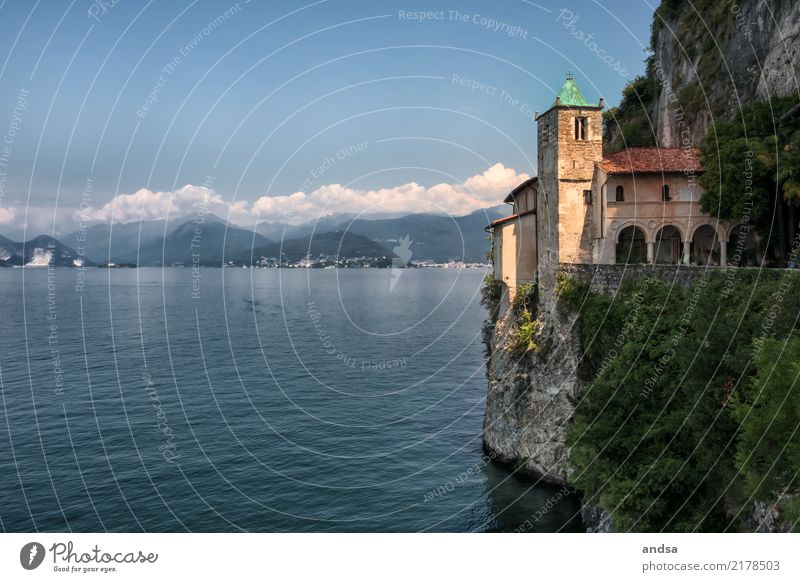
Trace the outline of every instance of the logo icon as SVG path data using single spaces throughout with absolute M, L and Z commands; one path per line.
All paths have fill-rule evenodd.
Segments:
M 40 566 L 45 557 L 45 549 L 43 545 L 37 542 L 29 542 L 23 546 L 20 552 L 20 562 L 23 568 L 27 570 L 33 570 Z
M 392 259 L 391 277 L 390 284 L 390 294 L 399 280 L 403 272 L 403 269 L 409 264 L 412 254 L 410 247 L 412 242 L 408 234 L 407 234 L 399 240 L 399 244 L 392 249 L 396 257 Z

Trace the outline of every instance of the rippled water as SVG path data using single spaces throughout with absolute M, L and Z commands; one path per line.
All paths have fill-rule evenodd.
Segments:
M 192 269 L 89 270 L 84 288 L 76 289 L 77 270 L 56 269 L 49 282 L 47 269 L 0 269 L 2 412 L 0 425 L 0 525 L 4 530 L 97 531 L 509 531 L 530 519 L 532 531 L 579 530 L 574 495 L 553 504 L 557 490 L 524 481 L 484 459 L 480 439 L 486 386 L 484 350 L 479 333 L 485 312 L 478 302 L 482 270 L 404 270 L 392 289 L 390 270 L 290 270 L 202 269 L 193 291 Z

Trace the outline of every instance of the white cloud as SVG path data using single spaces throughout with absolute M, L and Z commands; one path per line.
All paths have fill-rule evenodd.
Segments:
M 0 208 L 0 224 L 5 224 L 9 223 L 13 221 L 15 217 L 15 213 L 14 209 L 10 208 Z
M 122 223 L 143 220 L 163 219 L 169 216 L 173 218 L 194 211 L 200 207 L 205 206 L 211 211 L 227 210 L 230 205 L 221 196 L 205 186 L 187 185 L 173 192 L 155 192 L 143 188 L 132 194 L 121 194 L 99 208 L 89 208 L 82 213 L 84 219 L 108 222 L 112 221 Z M 80 221 L 81 213 L 75 212 L 75 219 Z
M 413 182 L 390 188 L 375 190 L 365 190 L 346 188 L 338 184 L 323 186 L 309 193 L 299 192 L 286 196 L 262 197 L 253 204 L 251 211 L 257 214 L 260 220 L 272 220 L 293 222 L 311 219 L 335 213 L 397 213 L 434 212 L 461 215 L 499 204 L 506 194 L 529 176 L 497 163 L 481 174 L 470 177 L 461 184 L 440 183 L 429 187 L 425 187 Z
M 263 196 L 251 204 L 245 201 L 230 202 L 214 191 L 203 186 L 187 185 L 173 192 L 158 192 L 142 189 L 132 194 L 121 194 L 99 208 L 89 208 L 83 215 L 90 220 L 125 222 L 176 217 L 193 212 L 202 205 L 212 212 L 239 224 L 252 224 L 256 222 L 277 222 L 298 223 L 337 213 L 401 213 L 432 212 L 460 215 L 500 204 L 506 194 L 529 176 L 497 163 L 482 173 L 471 177 L 460 184 L 442 183 L 427 187 L 411 182 L 398 186 L 373 190 L 347 188 L 339 184 L 328 184 L 311 191 L 278 196 Z

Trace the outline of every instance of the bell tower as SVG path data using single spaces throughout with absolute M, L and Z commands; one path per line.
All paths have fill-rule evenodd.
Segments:
M 601 98 L 596 106 L 587 102 L 575 82 L 570 72 L 549 110 L 536 115 L 539 189 L 538 197 L 538 259 L 540 284 L 544 288 L 553 289 L 555 271 L 559 263 L 591 263 L 593 235 L 592 204 L 599 204 L 599 200 L 593 200 L 592 187 L 595 163 L 602 161 L 602 111 L 605 105 Z

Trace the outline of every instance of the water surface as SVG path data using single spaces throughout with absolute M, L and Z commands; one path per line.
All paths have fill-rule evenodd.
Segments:
M 481 325 L 486 315 L 478 300 L 483 270 L 406 269 L 392 287 L 390 269 L 295 270 L 203 269 L 177 269 L 88 270 L 82 289 L 75 269 L 0 269 L 2 416 L 0 420 L 0 527 L 10 531 L 510 531 L 528 522 L 530 531 L 579 530 L 575 495 L 553 504 L 556 489 L 533 484 L 486 460 L 480 441 L 486 385 Z

